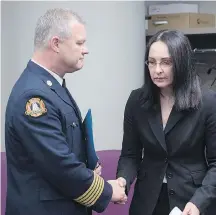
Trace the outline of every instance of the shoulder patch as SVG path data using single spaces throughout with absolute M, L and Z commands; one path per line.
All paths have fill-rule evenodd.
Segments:
M 27 101 L 26 106 L 25 116 L 26 115 L 28 115 L 34 117 L 38 117 L 44 115 L 47 111 L 47 109 L 46 108 L 43 100 L 39 98 L 31 98 L 31 99 Z

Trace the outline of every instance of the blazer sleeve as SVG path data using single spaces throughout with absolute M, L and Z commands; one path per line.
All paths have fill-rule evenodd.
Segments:
M 197 189 L 195 193 L 190 201 L 196 205 L 199 209 L 201 213 L 204 212 L 207 207 L 211 204 L 214 199 L 216 199 L 216 93 L 212 92 L 209 96 L 208 94 L 208 99 L 204 100 L 205 104 L 206 117 L 205 132 L 206 155 L 206 157 L 208 164 L 208 170 L 206 176 L 205 176 L 201 187 Z
M 134 112 L 136 107 L 137 95 L 136 91 L 132 91 L 127 101 L 124 113 L 123 138 L 121 154 L 118 162 L 117 173 L 117 178 L 121 177 L 125 178 L 127 183 L 126 188 L 126 193 L 128 193 L 131 185 L 137 175 L 137 172 L 142 159 L 142 144 L 141 144 L 138 132 L 134 118 Z
M 13 108 L 12 124 L 16 134 L 24 148 L 33 161 L 36 168 L 41 175 L 61 193 L 65 196 L 87 207 L 91 207 L 98 212 L 102 212 L 108 205 L 112 196 L 112 187 L 105 181 L 91 170 L 86 168 L 85 164 L 79 161 L 74 153 L 69 150 L 66 138 L 62 129 L 62 125 L 59 113 L 52 101 L 46 93 L 39 90 L 30 90 L 19 97 Z M 40 100 L 39 109 L 36 107 L 35 112 L 32 112 L 32 99 L 36 99 Z

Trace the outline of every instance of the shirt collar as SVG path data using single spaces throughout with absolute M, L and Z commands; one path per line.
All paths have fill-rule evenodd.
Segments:
M 37 62 L 32 59 L 30 60 L 44 69 L 48 72 L 58 81 L 61 86 L 62 86 L 63 82 L 63 78 L 62 78 L 58 75 L 50 70 L 46 68 Z

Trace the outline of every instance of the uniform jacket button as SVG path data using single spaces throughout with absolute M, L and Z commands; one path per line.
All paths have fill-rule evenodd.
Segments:
M 77 125 L 74 121 L 72 124 L 73 129 L 74 128 L 78 126 Z

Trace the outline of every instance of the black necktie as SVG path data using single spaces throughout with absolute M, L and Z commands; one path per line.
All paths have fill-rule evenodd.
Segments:
M 64 78 L 63 80 L 62 87 L 65 88 L 66 88 L 66 82 Z

